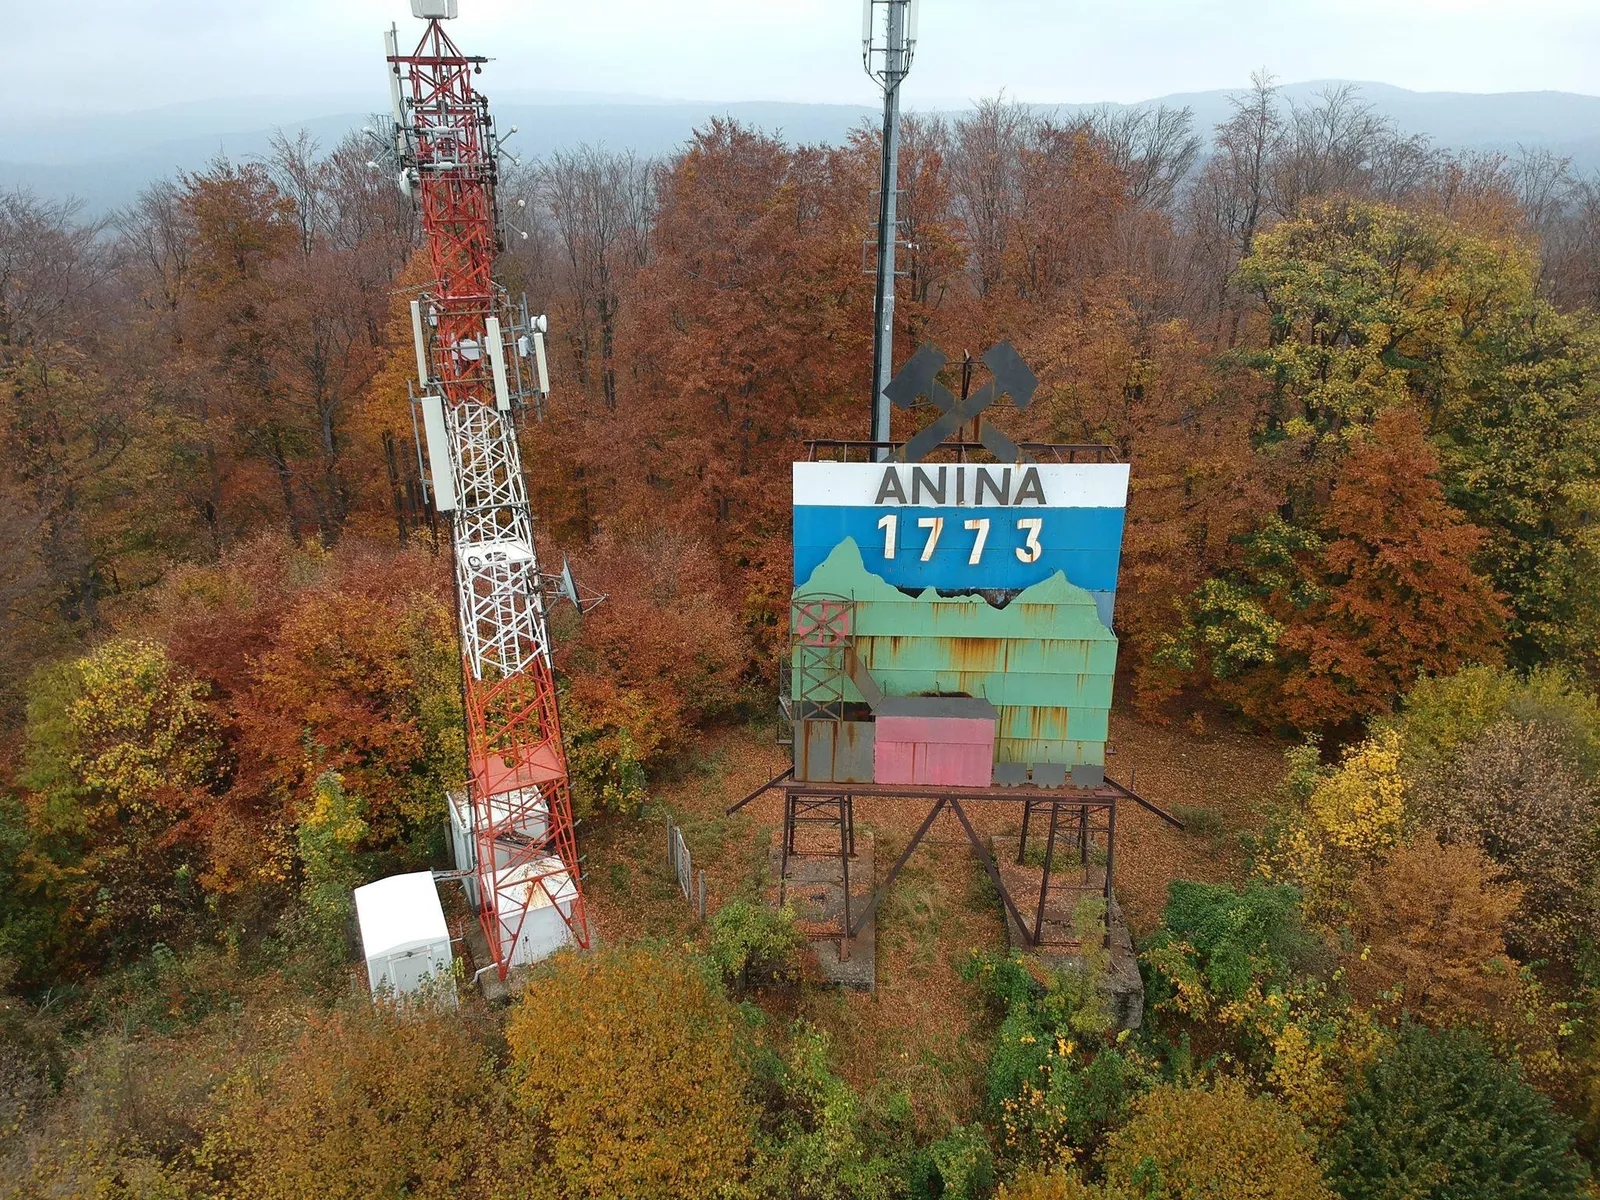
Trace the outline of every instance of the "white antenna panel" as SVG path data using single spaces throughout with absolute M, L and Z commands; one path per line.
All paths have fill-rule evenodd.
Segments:
M 502 412 L 509 412 L 511 408 L 503 340 L 500 322 L 497 316 L 487 316 L 485 323 L 485 338 L 491 366 L 497 409 Z
M 454 511 L 457 507 L 457 494 L 450 454 L 450 445 L 446 428 L 442 398 L 436 395 L 424 395 L 421 399 L 428 458 L 433 482 L 435 510 L 441 512 Z
M 397 132 L 406 126 L 399 64 L 391 62 L 389 66 L 389 79 L 393 117 Z M 386 56 L 391 59 L 399 57 L 397 30 L 392 26 L 384 35 Z
M 413 299 L 410 303 L 419 385 L 425 389 L 428 383 L 429 376 L 427 351 L 422 319 L 420 301 Z
M 411 0 L 411 9 L 414 16 L 421 19 L 455 19 L 458 15 L 458 0 Z
M 536 327 L 533 334 L 533 340 L 537 367 L 540 395 L 548 397 L 550 389 L 544 333 Z

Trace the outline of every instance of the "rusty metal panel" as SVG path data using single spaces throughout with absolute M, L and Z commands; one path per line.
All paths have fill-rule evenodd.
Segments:
M 816 720 L 801 720 L 798 726 L 795 747 L 796 779 L 817 782 L 873 782 L 876 727 L 870 722 Z
M 1094 597 L 1059 573 L 1022 591 L 1000 608 L 981 596 L 942 597 L 930 590 L 913 597 L 867 570 L 855 542 L 840 543 L 796 591 L 797 602 L 812 593 L 849 597 L 854 650 L 886 697 L 965 696 L 987 700 L 999 711 L 995 759 L 1000 762 L 1102 765 L 1118 648 L 1115 634 L 1105 625 Z M 853 703 L 863 699 L 852 683 L 844 681 L 842 699 Z

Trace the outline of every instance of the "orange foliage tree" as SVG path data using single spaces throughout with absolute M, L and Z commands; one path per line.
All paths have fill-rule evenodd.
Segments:
M 1493 1020 L 1511 1017 L 1518 990 L 1518 965 L 1507 952 L 1504 931 L 1521 898 L 1521 889 L 1500 879 L 1494 864 L 1473 847 L 1443 844 L 1426 832 L 1398 848 L 1385 863 L 1358 877 L 1352 890 L 1354 950 L 1345 956 L 1346 977 L 1357 1000 L 1366 1006 L 1406 1012 L 1443 1024 L 1456 1019 Z
M 1300 727 L 1328 724 L 1386 709 L 1423 674 L 1450 674 L 1468 664 L 1498 661 L 1503 609 L 1488 582 L 1473 570 L 1472 559 L 1484 536 L 1445 501 L 1437 474 L 1438 458 L 1424 439 L 1419 418 L 1408 408 L 1382 413 L 1371 434 L 1349 453 L 1336 479 L 1322 519 L 1323 544 L 1311 582 L 1316 594 L 1304 611 L 1289 619 L 1281 647 L 1288 661 L 1283 664 L 1282 714 Z

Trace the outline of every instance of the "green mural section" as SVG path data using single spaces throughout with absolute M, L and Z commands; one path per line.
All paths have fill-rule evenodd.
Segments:
M 824 594 L 854 600 L 853 629 L 858 653 L 880 688 L 888 695 L 967 695 L 989 700 L 999 711 L 997 760 L 1003 762 L 1103 765 L 1118 643 L 1114 634 L 1101 622 L 1092 596 L 1059 573 L 1018 593 L 1004 608 L 996 608 L 980 596 L 941 597 L 932 589 L 911 597 L 865 569 L 858 545 L 848 538 L 795 590 L 795 598 Z M 844 680 L 845 699 L 862 700 L 854 686 Z M 800 680 L 796 656 L 796 700 Z

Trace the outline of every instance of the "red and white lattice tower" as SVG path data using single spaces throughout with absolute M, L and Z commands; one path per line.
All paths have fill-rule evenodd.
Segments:
M 499 244 L 495 186 L 499 147 L 485 98 L 473 89 L 472 76 L 484 59 L 461 54 L 439 22 L 455 15 L 455 0 L 412 0 L 413 13 L 429 22 L 414 52 L 399 54 L 396 33 L 387 34 L 402 185 L 416 198 L 434 282 L 412 306 L 422 390 L 420 399 L 437 510 L 449 516 L 463 662 L 473 864 L 480 918 L 500 975 L 566 941 L 587 948 L 589 935 L 579 878 L 568 778 L 546 616 L 548 579 L 540 571 L 513 416 L 525 391 L 520 384 L 529 345 L 525 308 L 520 319 L 491 273 Z M 535 326 L 541 372 L 543 343 Z

